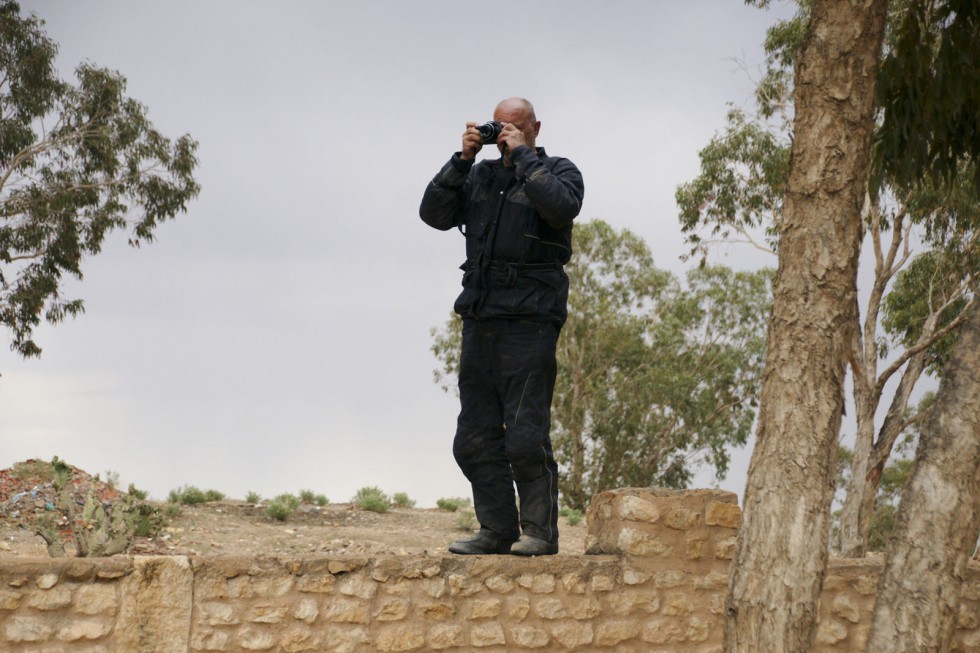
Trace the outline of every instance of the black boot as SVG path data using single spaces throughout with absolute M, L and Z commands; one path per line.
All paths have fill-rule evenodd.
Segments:
M 459 540 L 451 544 L 448 548 L 451 553 L 466 555 L 493 554 L 506 554 L 510 552 L 513 540 L 499 538 L 487 531 L 482 530 L 474 536 L 470 538 Z
M 525 534 L 515 543 L 510 548 L 510 553 L 514 555 L 527 556 L 553 555 L 558 553 L 558 542 L 551 542 L 532 536 Z

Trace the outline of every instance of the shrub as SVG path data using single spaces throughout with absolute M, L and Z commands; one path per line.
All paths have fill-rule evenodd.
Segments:
M 362 509 L 374 512 L 383 513 L 389 509 L 391 502 L 388 496 L 376 487 L 364 487 L 359 489 L 351 501 L 353 503 Z
M 265 510 L 265 514 L 271 519 L 278 521 L 285 521 L 299 506 L 301 502 L 299 498 L 288 493 L 279 495 L 270 501 Z
M 393 502 L 396 506 L 404 508 L 413 508 L 416 504 L 415 500 L 410 499 L 406 493 L 402 492 L 394 493 Z
M 246 496 L 246 502 L 256 504 L 261 502 L 261 497 L 257 492 L 249 491 Z
M 186 505 L 195 505 L 203 503 L 223 500 L 226 495 L 216 490 L 210 489 L 206 491 L 201 490 L 195 486 L 183 486 L 171 491 L 168 496 L 168 502 Z
M 437 507 L 442 510 L 450 512 L 456 512 L 460 507 L 469 506 L 471 505 L 471 499 L 455 497 L 453 498 L 444 498 L 437 500 Z
M 195 486 L 183 486 L 170 491 L 168 498 L 168 502 L 184 505 L 195 505 L 206 502 L 205 493 Z
M 221 501 L 225 499 L 225 495 L 217 490 L 210 489 L 205 492 L 205 502 Z
M 324 494 L 317 494 L 310 490 L 302 490 L 300 493 L 300 498 L 303 503 L 314 504 L 321 507 L 329 503 L 329 499 Z
M 148 492 L 144 490 L 137 489 L 134 484 L 130 484 L 128 488 L 128 493 L 132 495 L 137 499 L 145 501 L 148 497 Z
M 583 514 L 581 510 L 569 508 L 561 508 L 559 511 L 559 515 L 565 517 L 569 525 L 575 526 L 582 520 Z
M 472 531 L 475 529 L 476 525 L 475 513 L 471 510 L 464 510 L 459 512 L 456 523 L 458 529 L 466 531 Z

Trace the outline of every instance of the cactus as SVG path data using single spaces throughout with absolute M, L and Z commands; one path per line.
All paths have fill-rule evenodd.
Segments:
M 66 557 L 64 540 L 68 538 L 66 531 L 70 531 L 78 557 L 93 557 L 110 556 L 123 553 L 129 549 L 136 535 L 151 535 L 162 527 L 165 520 L 159 508 L 140 502 L 140 492 L 130 485 L 129 492 L 114 504 L 100 501 L 94 489 L 90 488 L 84 502 L 72 493 L 70 483 L 72 472 L 69 466 L 55 458 L 52 463 L 55 474 L 52 484 L 56 492 L 54 503 L 49 514 L 37 520 L 34 531 L 46 542 L 48 553 L 53 557 Z

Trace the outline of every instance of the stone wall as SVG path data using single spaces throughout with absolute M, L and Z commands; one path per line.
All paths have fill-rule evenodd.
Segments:
M 121 557 L 106 559 L 18 560 L 0 562 L 0 650 L 11 653 L 185 653 L 205 651 L 366 652 L 383 651 L 641 651 L 659 653 L 716 653 L 721 651 L 725 594 L 739 516 L 734 494 L 717 491 L 670 492 L 627 489 L 596 496 L 589 511 L 588 555 L 523 559 L 509 556 L 336 558 L 247 558 Z M 863 651 L 881 563 L 870 559 L 832 562 L 821 603 L 816 652 Z M 971 567 L 953 650 L 980 652 L 980 569 Z

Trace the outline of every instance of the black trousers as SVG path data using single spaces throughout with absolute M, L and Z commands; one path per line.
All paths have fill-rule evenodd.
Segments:
M 459 377 L 459 389 L 461 406 L 453 448 L 454 457 L 472 486 L 475 514 L 482 528 L 503 539 L 517 539 L 521 532 L 552 542 L 558 542 L 557 515 L 557 468 L 550 438 L 550 411 L 556 376 L 555 352 L 559 328 L 555 323 L 502 320 L 482 320 L 464 319 Z M 519 512 L 515 501 L 515 485 L 520 502 Z

